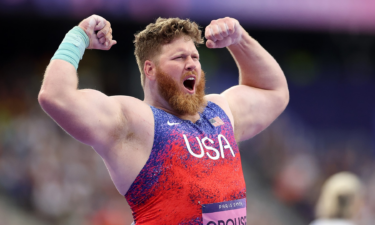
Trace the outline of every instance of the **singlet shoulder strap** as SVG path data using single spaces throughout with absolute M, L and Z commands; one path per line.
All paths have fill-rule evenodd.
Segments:
M 168 118 L 169 114 L 164 111 L 153 106 L 150 106 L 150 107 L 152 111 L 154 116 L 154 119 L 155 127 L 161 126 L 159 125 L 163 123 L 163 122 L 168 120 Z
M 211 116 L 211 117 L 215 115 L 219 116 L 222 120 L 223 119 L 230 121 L 230 120 L 227 114 L 226 113 L 220 106 L 213 102 L 209 101 L 208 100 L 206 109 L 205 109 L 203 114 L 207 116 Z

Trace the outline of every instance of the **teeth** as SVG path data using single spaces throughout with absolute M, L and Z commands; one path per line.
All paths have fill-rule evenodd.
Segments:
M 186 80 L 195 80 L 195 78 L 191 77 Z

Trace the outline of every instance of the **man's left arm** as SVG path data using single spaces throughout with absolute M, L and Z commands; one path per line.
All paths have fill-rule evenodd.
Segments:
M 208 40 L 206 44 L 208 48 L 220 48 L 227 47 L 234 59 L 239 69 L 239 85 L 230 88 L 221 94 L 228 104 L 231 114 L 230 118 L 233 118 L 234 130 L 237 141 L 244 141 L 256 135 L 267 127 L 282 113 L 289 101 L 289 93 L 287 83 L 283 72 L 279 65 L 273 57 L 254 39 L 244 30 L 237 20 L 228 17 L 221 19 L 212 21 L 210 25 L 206 27 L 205 35 Z

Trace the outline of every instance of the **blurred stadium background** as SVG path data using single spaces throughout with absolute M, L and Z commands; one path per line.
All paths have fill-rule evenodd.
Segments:
M 314 218 L 314 209 L 322 184 L 330 175 L 342 171 L 350 171 L 358 175 L 365 184 L 363 205 L 359 215 L 360 224 L 375 224 L 375 148 L 375 0 L 234 0 L 230 1 L 166 0 L 0 0 L 1 41 L 0 68 L 0 225 L 37 224 L 70 224 L 119 225 L 132 223 L 131 212 L 125 200 L 115 189 L 102 161 L 92 149 L 76 141 L 59 128 L 39 107 L 37 97 L 45 69 L 66 32 L 85 18 L 94 13 L 103 16 L 112 23 L 114 39 L 119 42 L 110 52 L 87 50 L 78 70 L 81 88 L 92 88 L 102 91 L 108 95 L 130 95 L 143 99 L 138 69 L 133 53 L 132 35 L 160 16 L 190 18 L 204 28 L 213 19 L 228 16 L 237 18 L 250 34 L 262 44 L 279 62 L 288 80 L 290 91 L 290 103 L 285 112 L 266 130 L 254 138 L 240 145 L 248 191 L 248 225 L 301 225 L 310 223 Z M 200 50 L 202 66 L 207 76 L 207 93 L 219 93 L 238 81 L 236 65 L 226 49 L 210 50 L 201 45 Z

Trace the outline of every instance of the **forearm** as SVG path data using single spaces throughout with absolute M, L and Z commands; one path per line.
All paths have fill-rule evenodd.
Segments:
M 79 62 L 82 58 L 85 50 L 89 45 L 89 39 L 87 35 L 83 29 L 79 27 L 75 27 L 68 32 L 57 50 L 52 58 L 49 66 L 46 71 L 45 76 L 39 97 L 39 100 L 42 100 L 41 104 L 44 109 L 44 107 L 42 103 L 59 100 L 67 96 L 70 96 L 76 91 L 78 83 L 78 79 L 76 73 L 78 66 Z
M 228 49 L 231 53 L 234 58 L 239 70 L 239 84 L 245 85 L 261 89 L 270 90 L 283 90 L 287 92 L 287 85 L 286 80 L 284 74 L 279 65 L 273 57 L 254 39 L 242 28 L 242 37 L 238 43 L 229 46 Z
M 112 30 L 108 21 L 101 17 L 96 15 L 87 18 L 80 23 L 78 27 L 75 27 L 69 31 L 53 57 L 46 71 L 42 87 L 39 96 L 39 100 L 45 102 L 46 100 L 50 101 L 54 101 L 57 99 L 76 98 L 77 93 L 78 79 L 76 71 L 77 71 L 79 62 L 82 58 L 86 48 L 92 49 L 109 50 L 113 45 L 117 43 L 116 41 L 112 40 Z
M 60 59 L 56 59 L 51 61 L 45 72 L 44 78 L 40 92 L 40 97 L 44 96 L 48 96 L 50 98 L 55 99 L 62 98 L 69 95 L 74 92 L 77 91 L 78 81 L 76 70 L 72 64 Z

